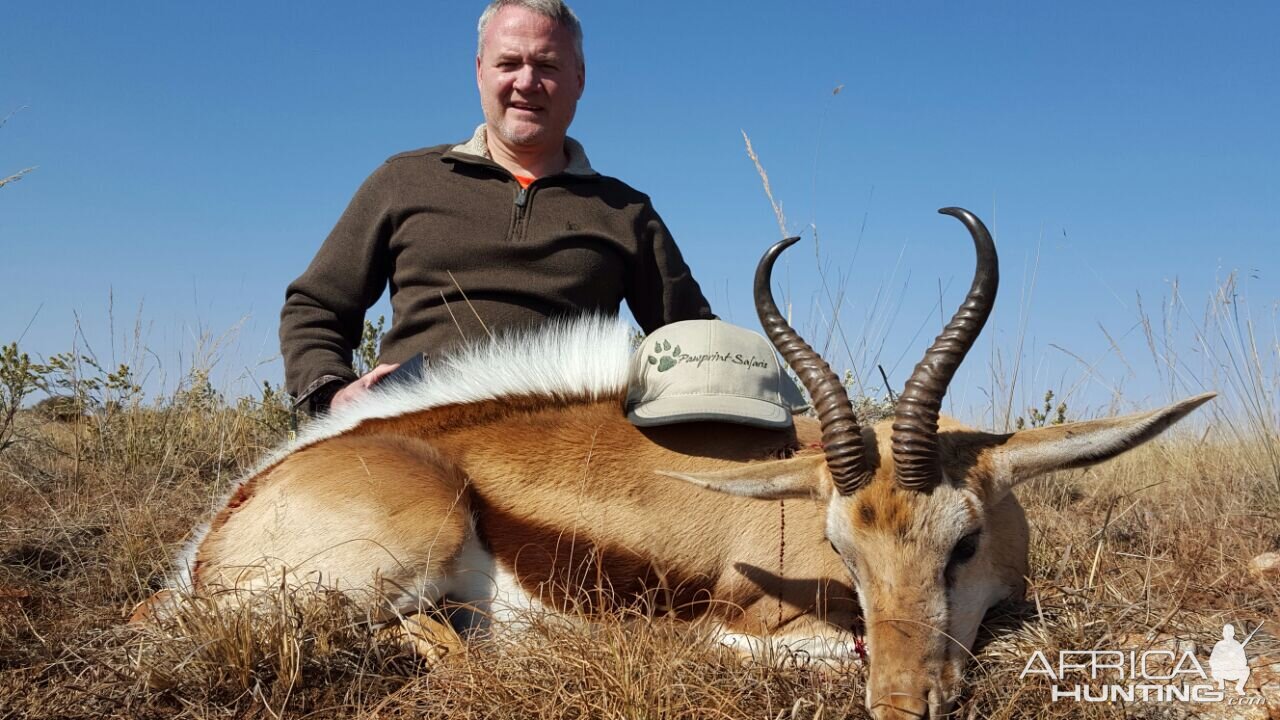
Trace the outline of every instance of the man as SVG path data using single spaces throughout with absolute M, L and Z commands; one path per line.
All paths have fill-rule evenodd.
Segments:
M 306 271 L 287 290 L 280 331 L 288 391 L 312 414 L 353 402 L 405 360 L 444 353 L 502 329 L 532 324 L 550 317 L 586 311 L 616 312 L 623 299 L 646 332 L 676 320 L 713 317 L 707 302 L 647 196 L 592 169 L 581 145 L 566 135 L 586 83 L 579 20 L 561 0 L 494 0 L 480 17 L 476 75 L 485 121 L 468 142 L 407 152 L 391 158 L 364 183 Z M 392 325 L 382 342 L 380 366 L 358 379 L 351 367 L 352 352 L 360 340 L 365 312 L 391 283 Z

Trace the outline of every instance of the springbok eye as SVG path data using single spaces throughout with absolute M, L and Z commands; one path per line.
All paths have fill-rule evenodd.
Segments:
M 957 542 L 952 551 L 948 561 L 948 569 L 955 568 L 971 559 L 975 554 L 978 547 L 981 531 L 979 530 L 966 535 Z

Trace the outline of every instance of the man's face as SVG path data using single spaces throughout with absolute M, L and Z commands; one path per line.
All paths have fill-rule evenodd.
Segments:
M 584 89 L 585 77 L 570 32 L 550 19 L 520 7 L 508 6 L 499 11 L 490 21 L 485 32 L 483 54 L 477 58 L 477 80 L 487 126 L 509 144 L 528 147 L 544 144 L 557 145 L 562 141 L 575 113 L 577 102 Z

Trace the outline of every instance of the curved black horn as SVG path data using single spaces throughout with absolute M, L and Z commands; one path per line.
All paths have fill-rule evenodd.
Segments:
M 943 397 L 956 371 L 977 338 L 992 310 L 998 285 L 998 259 L 991 235 L 981 221 L 969 211 L 949 206 L 938 211 L 959 219 L 971 233 L 977 253 L 977 265 L 972 285 L 962 305 L 915 368 L 897 402 L 891 440 L 897 482 L 904 488 L 926 492 L 942 480 L 938 456 L 938 418 Z
M 844 386 L 825 360 L 803 340 L 784 318 L 773 298 L 771 290 L 771 274 L 776 259 L 784 250 L 798 241 L 800 237 L 791 237 L 778 242 L 766 251 L 757 268 L 754 284 L 754 294 L 757 312 L 765 333 L 809 392 L 821 423 L 823 443 L 827 464 L 838 492 L 849 495 L 867 483 L 872 476 L 865 457 L 861 429 Z

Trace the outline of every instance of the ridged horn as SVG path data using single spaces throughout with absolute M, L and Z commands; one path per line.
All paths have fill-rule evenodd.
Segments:
M 965 225 L 973 239 L 977 254 L 976 270 L 971 287 L 962 305 L 916 366 L 896 404 L 891 442 L 897 483 L 905 489 L 928 492 L 942 480 L 938 454 L 938 419 L 943 397 L 956 371 L 983 328 L 993 307 L 998 285 L 998 260 L 993 240 L 985 225 L 969 211 L 954 207 L 940 209 L 939 213 L 955 217 Z
M 851 494 L 869 482 L 872 476 L 865 457 L 861 429 L 844 386 L 825 360 L 789 325 L 775 303 L 771 289 L 771 276 L 776 257 L 801 238 L 792 236 L 777 243 L 767 250 L 758 265 L 754 282 L 754 294 L 757 313 L 766 335 L 807 389 L 820 419 L 826 461 L 837 491 L 843 495 Z

